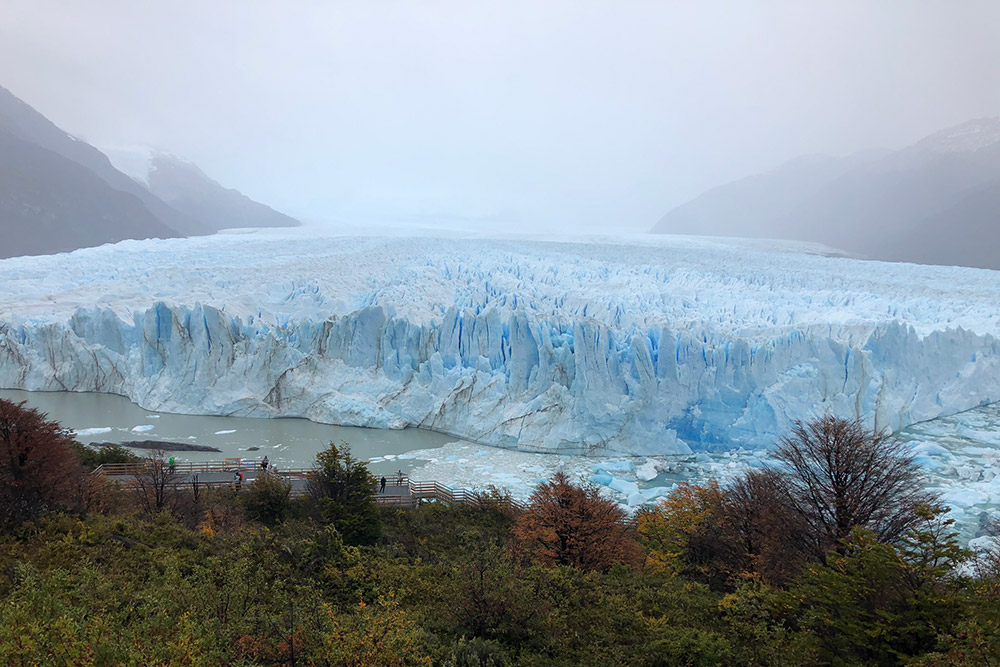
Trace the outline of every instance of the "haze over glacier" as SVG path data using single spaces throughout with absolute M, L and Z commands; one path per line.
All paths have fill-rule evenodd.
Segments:
M 419 426 L 498 446 L 572 453 L 664 454 L 770 445 L 794 421 L 827 412 L 893 429 L 1000 400 L 1000 320 L 995 309 L 1000 273 L 983 270 L 874 262 L 831 256 L 819 245 L 689 237 L 593 239 L 589 242 L 398 236 L 311 236 L 315 230 L 269 230 L 190 239 L 130 241 L 53 256 L 0 260 L 0 386 L 33 390 L 99 391 L 125 395 L 146 408 L 176 412 L 270 417 L 298 416 L 324 422 L 388 428 Z

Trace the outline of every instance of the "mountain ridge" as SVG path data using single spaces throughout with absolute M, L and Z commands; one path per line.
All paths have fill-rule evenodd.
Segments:
M 952 264 L 1000 270 L 1000 259 L 982 251 L 1000 240 L 1000 118 L 974 119 L 932 134 L 900 150 L 862 153 L 819 160 L 814 156 L 801 156 L 767 172 L 717 186 L 667 212 L 650 231 L 657 233 L 681 233 L 720 236 L 769 237 L 818 242 L 875 259 L 933 264 Z
M 163 238 L 212 234 L 224 228 L 247 227 L 295 226 L 301 223 L 214 181 L 192 163 L 176 158 L 159 157 L 154 175 L 143 183 L 119 170 L 107 154 L 62 129 L 13 93 L 0 85 L 0 199 L 0 258 L 29 254 L 49 254 L 128 239 Z

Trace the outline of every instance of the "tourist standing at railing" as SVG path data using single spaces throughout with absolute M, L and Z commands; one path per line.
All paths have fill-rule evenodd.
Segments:
M 269 458 L 265 455 L 261 463 L 261 469 L 265 472 L 267 471 L 269 463 Z
M 399 470 L 397 474 L 397 484 L 398 486 L 402 486 L 404 477 L 403 471 Z
M 381 479 L 379 493 L 384 493 L 385 491 L 386 483 L 387 481 L 384 475 Z

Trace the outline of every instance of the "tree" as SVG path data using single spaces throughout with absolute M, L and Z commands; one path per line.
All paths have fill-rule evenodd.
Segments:
M 254 479 L 245 492 L 239 498 L 248 518 L 272 526 L 284 520 L 288 515 L 291 508 L 291 484 L 276 475 L 269 474 L 265 471 Z
M 140 504 L 146 513 L 155 514 L 167 509 L 173 510 L 179 493 L 178 488 L 180 476 L 173 469 L 165 458 L 162 450 L 154 450 L 153 455 L 146 459 L 143 472 L 135 476 L 133 484 L 138 494 Z
M 675 487 L 666 498 L 655 507 L 639 513 L 637 532 L 647 554 L 646 564 L 652 571 L 673 576 L 683 573 L 701 575 L 701 579 L 711 574 L 727 576 L 726 568 L 719 568 L 717 562 L 723 548 L 720 543 L 721 531 L 719 527 L 723 495 L 717 483 L 713 481 L 705 485 L 696 485 L 685 482 Z
M 774 455 L 785 467 L 783 480 L 790 505 L 808 527 L 808 549 L 821 560 L 830 549 L 840 549 L 844 541 L 856 526 L 870 530 L 880 542 L 897 542 L 918 519 L 916 507 L 934 505 L 935 497 L 923 491 L 918 467 L 905 450 L 905 445 L 889 433 L 866 429 L 858 420 L 845 420 L 827 416 L 804 424 L 798 422 L 790 435 L 783 437 Z
M 896 664 L 935 649 L 939 635 L 950 635 L 963 613 L 965 583 L 951 577 L 953 571 L 968 555 L 958 544 L 951 520 L 943 519 L 943 511 L 925 506 L 919 509 L 919 519 L 898 545 L 886 544 L 865 528 L 855 527 L 843 542 L 842 549 L 829 555 L 825 564 L 814 563 L 782 594 L 778 606 L 803 629 L 810 630 L 819 642 L 820 660 L 823 664 Z
M 370 544 L 376 541 L 381 533 L 381 523 L 375 496 L 376 481 L 374 477 L 368 470 L 366 464 L 351 457 L 349 446 L 344 442 L 340 448 L 332 442 L 329 448 L 317 454 L 316 462 L 308 480 L 307 489 L 323 521 L 334 525 L 348 544 Z
M 45 415 L 20 403 L 0 399 L 0 530 L 5 530 L 37 517 L 48 509 L 72 507 L 80 489 L 81 466 L 73 450 L 74 439 L 54 421 L 47 421 Z
M 566 565 L 590 571 L 606 571 L 616 562 L 634 564 L 642 559 L 638 546 L 625 524 L 626 514 L 616 502 L 601 497 L 596 489 L 573 485 L 564 473 L 555 474 L 549 482 L 539 485 L 531 496 L 529 508 L 516 519 L 514 534 L 527 553 L 543 564 Z
M 800 573 L 805 566 L 806 556 L 802 547 L 807 541 L 808 528 L 801 516 L 792 507 L 789 501 L 784 476 L 776 470 L 764 468 L 747 471 L 724 489 L 721 509 L 722 519 L 730 545 L 731 571 L 735 573 L 752 573 L 770 585 L 781 586 Z

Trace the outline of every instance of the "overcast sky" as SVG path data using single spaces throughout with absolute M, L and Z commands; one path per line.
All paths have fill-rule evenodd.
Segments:
M 1000 115 L 1000 1 L 983 1 L 679 2 L 514 0 L 308 2 L 77 0 L 4 0 L 0 26 L 0 83 L 62 127 L 98 146 L 150 145 L 191 159 L 217 180 L 293 215 L 314 220 L 452 222 L 469 225 L 647 229 L 669 208 L 717 184 L 772 167 L 803 152 L 844 154 L 868 147 L 901 147 L 943 127 L 976 117 Z

